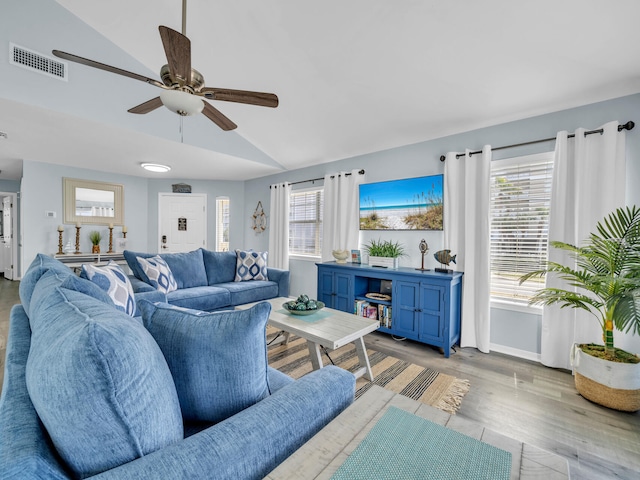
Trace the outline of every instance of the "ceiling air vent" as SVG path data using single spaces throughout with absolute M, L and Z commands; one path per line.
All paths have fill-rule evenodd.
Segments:
M 68 66 L 66 62 L 58 60 L 21 46 L 10 43 L 10 63 L 48 76 L 67 81 Z

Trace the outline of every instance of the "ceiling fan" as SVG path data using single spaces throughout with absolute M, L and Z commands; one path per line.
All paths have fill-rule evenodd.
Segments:
M 186 0 L 182 2 L 182 34 L 165 26 L 159 26 L 160 35 L 168 63 L 160 69 L 160 81 L 92 60 L 58 50 L 51 51 L 55 56 L 88 66 L 142 81 L 163 89 L 160 95 L 128 110 L 129 113 L 145 114 L 163 106 L 182 116 L 193 115 L 201 112 L 223 130 L 227 131 L 235 129 L 237 125 L 204 99 L 241 103 L 275 108 L 279 105 L 276 94 L 210 87 L 206 87 L 203 76 L 196 70 L 191 67 L 191 42 L 186 36 Z

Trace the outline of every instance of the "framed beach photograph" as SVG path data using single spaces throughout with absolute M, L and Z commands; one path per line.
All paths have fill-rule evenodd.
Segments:
M 387 181 L 360 185 L 359 196 L 360 230 L 443 230 L 443 174 L 436 175 L 405 179 Z

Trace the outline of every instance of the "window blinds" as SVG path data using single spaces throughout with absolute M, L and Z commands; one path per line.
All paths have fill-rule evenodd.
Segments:
M 491 218 L 490 260 L 491 268 L 491 299 L 525 305 L 536 290 L 544 286 L 544 279 L 533 279 L 520 285 L 519 278 L 524 274 L 543 267 L 547 259 L 549 215 L 553 166 L 553 153 L 493 161 L 491 175 L 491 202 L 490 206 Z
M 218 197 L 216 200 L 216 251 L 229 251 L 229 204 L 230 206 L 229 198 L 223 197 Z
M 290 196 L 289 248 L 290 254 L 296 255 L 321 256 L 322 223 L 324 200 L 323 189 L 315 189 L 292 192 Z

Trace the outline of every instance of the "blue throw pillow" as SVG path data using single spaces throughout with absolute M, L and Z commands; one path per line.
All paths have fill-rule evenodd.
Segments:
M 120 267 L 116 263 L 111 260 L 107 265 L 103 267 L 87 264 L 82 265 L 81 277 L 90 281 L 107 293 L 112 300 L 115 307 L 119 310 L 131 316 L 135 316 L 136 308 L 135 299 L 132 285 L 128 277 Z
M 62 278 L 74 273 L 60 261 L 42 253 L 38 253 L 24 275 L 21 280 L 19 286 L 19 296 L 24 307 L 29 315 L 31 298 L 37 283 L 43 275 L 49 271 L 54 271 L 56 275 Z
M 177 290 L 177 283 L 167 263 L 158 255 L 148 258 L 137 257 L 137 260 L 142 270 L 149 280 L 150 284 L 160 291 L 166 294 L 171 292 Z
M 255 280 L 268 280 L 267 269 L 267 252 L 260 252 L 236 250 L 237 259 L 235 282 Z
M 142 324 L 132 320 L 129 316 L 83 293 L 58 287 L 49 290 L 47 304 L 34 305 L 34 315 L 41 317 L 32 333 L 30 353 L 26 369 L 26 382 L 30 399 L 56 450 L 75 478 L 85 478 L 116 467 L 179 441 L 183 438 L 183 424 L 175 386 L 161 350 Z
M 173 377 L 184 419 L 196 421 L 219 422 L 256 403 L 270 394 L 267 377 L 266 324 L 271 310 L 270 303 L 263 302 L 247 310 L 227 311 L 210 313 L 181 309 L 165 303 L 153 304 L 147 301 L 141 301 L 139 307 L 142 313 L 144 324 L 159 345 L 166 359 Z

